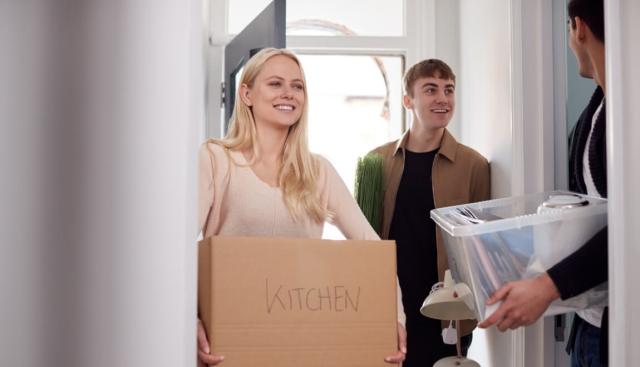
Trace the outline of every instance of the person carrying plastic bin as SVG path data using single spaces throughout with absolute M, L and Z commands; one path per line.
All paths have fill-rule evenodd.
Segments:
M 577 58 L 580 76 L 594 79 L 598 85 L 589 103 L 581 115 L 571 135 L 569 162 L 569 183 L 571 191 L 598 197 L 607 198 L 605 98 L 606 90 L 603 0 L 571 0 L 568 5 L 569 23 L 569 45 Z M 488 327 L 495 324 L 502 331 L 532 324 L 540 317 L 553 301 L 559 298 L 563 300 L 576 296 L 608 280 L 607 226 L 578 250 L 536 278 L 508 283 L 496 292 L 487 302 L 491 304 L 503 301 L 498 309 L 479 326 Z M 577 312 L 567 344 L 567 351 L 571 353 L 572 366 L 606 366 L 608 357 L 608 308 L 590 308 Z
M 455 76 L 450 67 L 441 60 L 431 59 L 417 63 L 408 70 L 404 79 L 405 96 L 402 103 L 411 112 L 413 119 L 412 127 L 399 139 L 378 147 L 362 159 L 357 172 L 356 196 L 365 214 L 384 239 L 396 240 L 398 275 L 402 291 L 407 331 L 407 354 L 403 367 L 431 366 L 442 357 L 456 355 L 456 346 L 444 344 L 441 334 L 443 327 L 448 327 L 451 323 L 427 318 L 420 314 L 420 307 L 434 284 L 443 279 L 448 262 L 441 236 L 429 215 L 430 210 L 439 207 L 462 204 L 489 199 L 490 193 L 489 165 L 486 159 L 472 149 L 457 142 L 446 128 L 453 116 L 455 105 Z M 461 328 L 464 355 L 471 342 L 471 333 L 476 324 L 475 320 L 467 320 Z

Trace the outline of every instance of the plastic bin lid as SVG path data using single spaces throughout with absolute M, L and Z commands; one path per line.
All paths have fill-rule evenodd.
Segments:
M 476 235 L 520 228 L 554 222 L 558 222 L 569 219 L 575 219 L 597 215 L 607 215 L 607 199 L 598 198 L 566 191 L 548 191 L 539 193 L 491 200 L 468 204 L 446 207 L 435 209 L 430 212 L 430 216 L 440 228 L 455 237 Z M 455 213 L 465 209 L 470 209 L 491 217 L 491 212 L 501 208 L 508 208 L 522 206 L 525 202 L 533 205 L 534 211 L 508 217 L 494 217 L 482 223 L 464 223 L 454 220 Z M 535 207 L 543 208 L 543 203 L 549 201 L 555 206 L 535 211 Z

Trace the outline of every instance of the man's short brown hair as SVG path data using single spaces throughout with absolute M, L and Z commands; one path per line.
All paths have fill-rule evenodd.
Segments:
M 412 66 L 406 73 L 404 77 L 404 89 L 406 94 L 412 97 L 414 93 L 412 89 L 416 81 L 421 78 L 428 77 L 433 77 L 446 80 L 451 79 L 455 84 L 455 75 L 450 67 L 444 62 L 438 59 L 426 59 Z

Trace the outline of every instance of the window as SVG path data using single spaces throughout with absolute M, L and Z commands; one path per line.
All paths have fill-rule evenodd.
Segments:
M 402 103 L 402 77 L 406 66 L 425 56 L 433 56 L 433 46 L 426 35 L 432 30 L 425 25 L 434 24 L 434 2 L 422 0 L 378 0 L 373 7 L 369 0 L 327 0 L 322 2 L 307 0 L 288 0 L 286 7 L 287 33 L 286 46 L 300 56 L 308 82 L 310 109 L 309 113 L 311 150 L 329 159 L 349 188 L 353 190 L 355 171 L 357 159 L 375 147 L 400 136 L 408 124 Z M 232 35 L 239 33 L 272 0 L 211 0 L 212 44 L 215 49 L 217 41 L 221 48 Z M 325 231 L 325 238 L 342 238 L 337 230 L 328 225 Z M 215 120 L 209 122 L 209 131 L 220 131 L 220 121 L 215 113 L 211 113 Z M 217 90 L 214 79 L 212 91 Z
M 413 23 L 428 21 L 416 15 L 418 11 L 427 12 L 423 0 L 380 0 L 373 3 L 368 0 L 327 0 L 322 2 L 307 0 L 291 0 L 286 3 L 287 37 L 287 47 L 299 55 L 306 74 L 310 106 L 309 115 L 309 134 L 311 150 L 324 156 L 331 161 L 349 189 L 353 190 L 357 159 L 379 145 L 399 137 L 407 125 L 402 102 L 402 79 L 406 60 L 416 55 L 409 55 L 409 45 L 416 46 Z M 240 32 L 272 0 L 212 0 L 225 6 L 225 26 L 217 25 L 217 29 L 224 29 L 227 37 Z M 324 237 L 336 239 L 343 238 L 336 228 L 327 224 Z M 212 12 L 212 19 L 221 17 Z
M 388 56 L 378 57 L 370 56 L 301 54 L 300 58 L 307 77 L 309 105 L 309 137 L 311 150 L 324 156 L 332 163 L 350 190 L 353 190 L 357 159 L 372 149 L 400 135 L 403 127 L 404 115 L 401 103 L 401 83 L 403 72 L 403 58 L 399 56 Z M 325 237 L 334 239 L 343 238 L 333 226 L 326 226 Z
M 306 19 L 317 19 L 347 26 L 360 36 L 404 36 L 404 1 L 392 0 L 378 0 L 374 2 L 367 0 L 325 0 L 321 1 L 311 0 L 289 0 L 287 4 L 287 22 L 291 23 Z M 269 4 L 270 0 L 229 0 L 228 26 L 227 33 L 232 34 L 237 34 L 257 15 L 259 11 Z M 305 29 L 304 35 L 326 35 L 325 31 L 321 29 Z M 292 29 L 288 34 L 303 34 Z

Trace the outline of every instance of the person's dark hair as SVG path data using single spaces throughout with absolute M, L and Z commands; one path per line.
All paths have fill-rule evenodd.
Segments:
M 413 91 L 412 89 L 416 81 L 421 78 L 428 77 L 433 77 L 446 80 L 449 79 L 455 82 L 455 75 L 450 67 L 444 62 L 438 59 L 426 59 L 412 66 L 406 73 L 404 79 L 404 89 L 406 94 L 413 97 Z
M 587 24 L 591 31 L 598 40 L 604 43 L 605 36 L 604 23 L 604 4 L 603 0 L 570 0 L 568 4 L 568 14 L 571 23 L 571 27 L 575 29 L 575 17 L 579 17 Z

